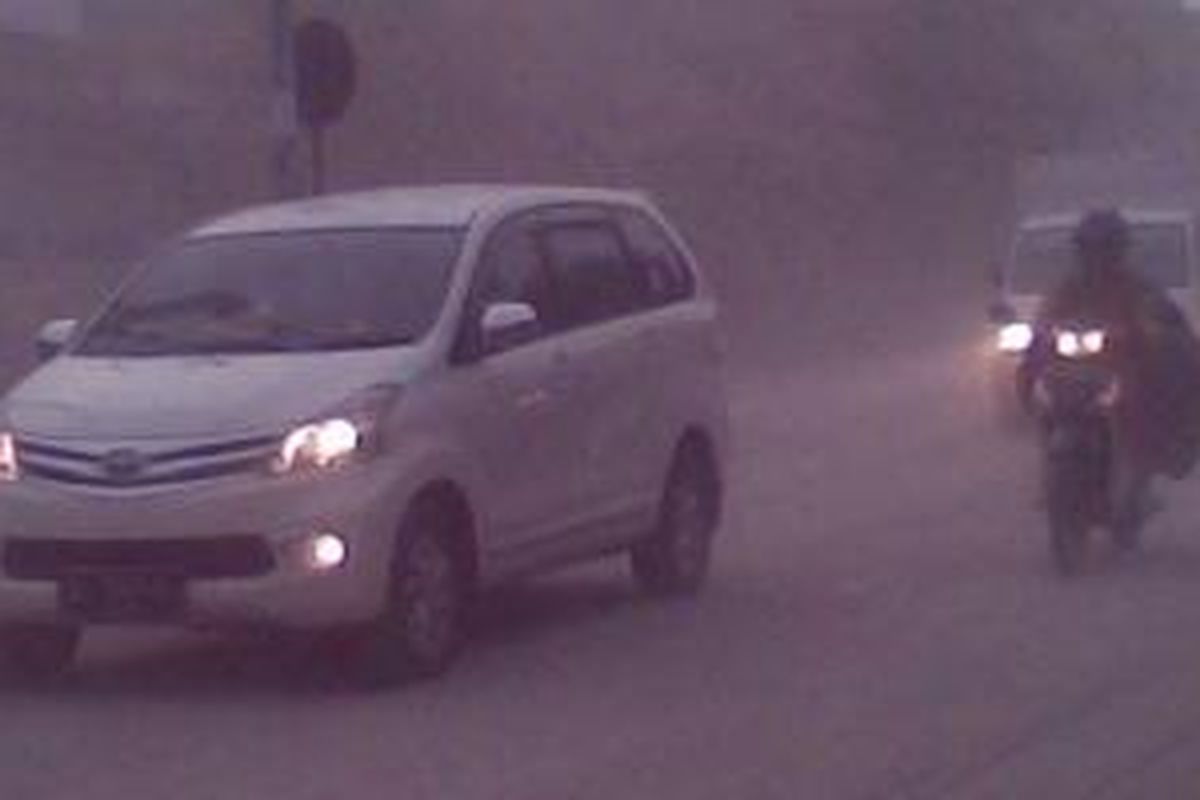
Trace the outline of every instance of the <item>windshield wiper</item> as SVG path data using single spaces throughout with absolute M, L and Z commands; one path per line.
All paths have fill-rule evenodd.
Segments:
M 338 337 L 316 342 L 315 349 L 329 351 L 365 349 L 380 349 L 384 348 L 408 346 L 416 343 L 417 339 L 410 335 L 401 336 L 376 334 L 377 335 L 364 334 L 362 335 Z
M 113 356 L 198 355 L 292 353 L 377 349 L 410 345 L 417 341 L 414 336 L 377 333 L 338 336 L 281 323 L 273 326 L 270 333 L 255 335 L 228 335 L 188 337 L 177 330 L 165 331 L 140 325 L 131 325 L 121 319 L 106 327 L 94 330 L 83 343 L 79 353 L 86 355 Z
M 142 329 L 136 329 L 120 324 L 96 329 L 89 333 L 77 351 L 84 355 L 113 356 L 138 355 L 158 355 L 172 349 L 173 345 L 163 333 Z

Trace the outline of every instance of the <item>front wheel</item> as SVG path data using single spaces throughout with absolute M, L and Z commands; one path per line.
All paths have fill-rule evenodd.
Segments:
M 1082 571 L 1087 553 L 1089 522 L 1089 500 L 1071 463 L 1052 461 L 1048 466 L 1046 501 L 1052 562 L 1060 575 L 1067 577 L 1076 575 Z
M 368 687 L 385 687 L 408 679 L 436 677 L 447 670 L 458 654 L 463 636 L 464 586 L 463 569 L 444 529 L 444 519 L 434 504 L 414 507 L 402 525 L 393 566 L 387 606 L 362 635 L 358 643 L 356 679 Z
M 692 447 L 682 451 L 670 472 L 662 497 L 658 522 L 652 535 L 634 547 L 631 556 L 632 569 L 637 582 L 648 593 L 657 595 L 694 594 L 703 586 L 710 568 L 713 538 L 717 527 L 720 507 L 719 484 L 713 465 L 700 448 Z

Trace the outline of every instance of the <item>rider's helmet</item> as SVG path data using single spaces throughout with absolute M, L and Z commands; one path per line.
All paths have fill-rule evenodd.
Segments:
M 1077 227 L 1074 236 L 1074 243 L 1081 262 L 1086 266 L 1110 266 L 1121 262 L 1129 248 L 1130 240 L 1130 227 L 1122 214 L 1116 209 L 1095 210 L 1086 214 Z

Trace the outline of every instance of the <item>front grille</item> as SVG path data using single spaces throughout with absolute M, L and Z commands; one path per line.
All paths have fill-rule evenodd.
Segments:
M 270 572 L 275 566 L 274 556 L 267 542 L 259 536 L 224 536 L 198 539 L 101 540 L 9 539 L 4 544 L 3 562 L 6 573 L 12 578 L 22 580 L 52 580 L 71 575 L 112 572 L 137 572 L 170 575 L 185 578 L 224 578 L 261 576 Z
M 45 480 L 75 485 L 109 488 L 136 488 L 192 482 L 266 470 L 278 449 L 278 440 L 272 436 L 174 446 L 155 445 L 138 449 L 119 444 L 109 445 L 50 442 L 22 437 L 17 442 L 18 461 L 24 474 Z

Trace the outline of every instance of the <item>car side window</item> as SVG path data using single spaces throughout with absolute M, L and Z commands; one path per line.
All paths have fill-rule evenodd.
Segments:
M 533 307 L 541 320 L 550 320 L 552 316 L 550 284 L 542 257 L 528 226 L 521 222 L 511 222 L 498 229 L 485 246 L 483 258 L 474 293 L 474 306 L 480 311 L 490 305 L 500 303 L 524 303 Z
M 551 270 L 561 308 L 561 323 L 567 326 L 585 325 L 629 313 L 642 305 L 644 290 L 638 274 L 628 257 L 625 244 L 617 228 L 605 219 L 549 224 L 539 229 L 538 239 Z
M 522 303 L 531 306 L 537 312 L 540 330 L 544 333 L 553 327 L 556 317 L 552 287 L 543 257 L 527 220 L 517 219 L 504 223 L 493 232 L 485 243 L 469 300 L 466 324 L 460 340 L 460 347 L 469 352 L 479 352 L 482 347 L 479 328 L 482 314 L 491 305 L 506 303 Z M 531 339 L 540 338 L 536 334 Z
M 660 224 L 643 211 L 630 208 L 619 211 L 619 220 L 633 257 L 639 269 L 644 273 L 651 305 L 660 305 L 686 299 L 694 294 L 694 279 L 685 257 Z

